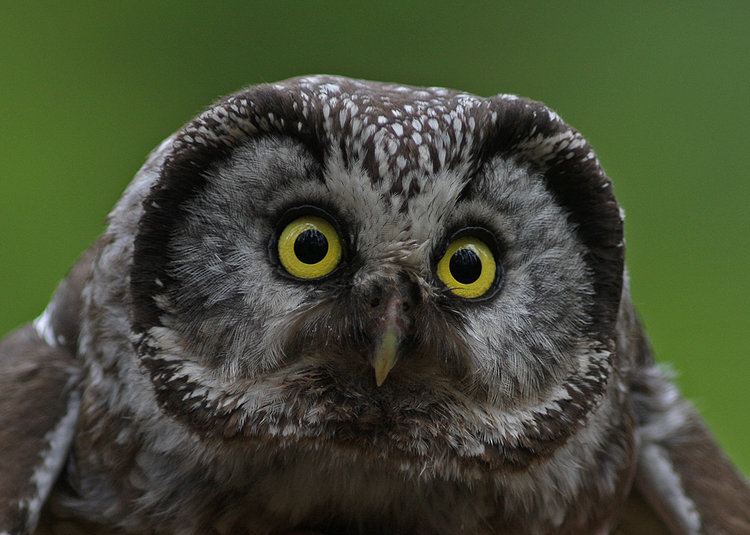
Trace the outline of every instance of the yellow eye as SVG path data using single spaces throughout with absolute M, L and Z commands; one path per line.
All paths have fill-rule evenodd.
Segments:
M 497 266 L 492 252 L 488 245 L 474 236 L 464 236 L 456 239 L 450 243 L 444 255 L 437 264 L 437 275 L 456 296 L 470 299 L 481 297 L 492 287 L 496 277 Z
M 307 279 L 313 279 L 322 277 L 332 272 L 340 262 L 342 255 L 341 243 L 338 234 L 331 224 L 322 218 L 313 216 L 303 216 L 289 223 L 283 230 L 278 240 L 278 253 L 280 262 L 287 272 L 296 277 Z

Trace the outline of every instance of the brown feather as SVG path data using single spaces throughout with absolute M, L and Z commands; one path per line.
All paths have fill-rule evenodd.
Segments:
M 35 471 L 44 465 L 51 446 L 67 448 L 67 444 L 50 444 L 50 434 L 67 414 L 70 400 L 75 388 L 79 373 L 78 364 L 69 350 L 61 347 L 51 347 L 38 336 L 32 325 L 28 324 L 7 336 L 0 344 L 0 442 L 3 452 L 0 458 L 0 525 L 9 528 L 11 533 L 23 533 L 29 521 L 38 511 L 31 510 L 25 500 L 33 499 L 40 491 L 32 480 Z M 61 466 L 48 468 L 53 472 L 61 470 Z

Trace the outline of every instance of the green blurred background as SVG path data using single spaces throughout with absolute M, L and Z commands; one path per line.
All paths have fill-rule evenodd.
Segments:
M 362 4 L 326 2 L 208 3 L 177 2 L 32 4 L 2 0 L 0 20 L 0 332 L 5 332 L 39 314 L 56 284 L 83 249 L 101 232 L 106 214 L 151 149 L 210 102 L 245 85 L 311 73 L 332 73 L 379 80 L 457 88 L 484 95 L 508 91 L 547 102 L 594 145 L 625 209 L 630 276 L 633 294 L 660 360 L 672 362 L 683 392 L 693 399 L 734 461 L 750 474 L 749 301 L 750 235 L 750 4 L 746 2 L 559 2 L 532 3 L 384 2 Z

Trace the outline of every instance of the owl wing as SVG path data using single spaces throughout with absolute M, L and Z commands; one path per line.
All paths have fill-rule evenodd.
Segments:
M 633 345 L 634 366 L 631 378 L 631 391 L 639 444 L 635 479 L 617 534 L 662 535 L 750 535 L 750 484 L 725 455 L 693 406 L 683 398 L 666 372 L 654 363 L 648 344 L 638 322 L 635 318 L 631 323 L 629 339 Z
M 45 312 L 33 323 L 19 328 L 0 341 L 0 467 L 0 534 L 24 534 L 34 530 L 41 510 L 65 462 L 73 439 L 80 402 L 80 393 L 77 387 L 80 375 L 80 364 L 75 355 L 77 346 L 81 289 L 88 276 L 96 247 L 91 249 L 83 257 L 59 286 Z
M 638 382 L 634 383 L 636 417 L 639 422 L 640 443 L 632 502 L 639 499 L 644 504 L 649 504 L 655 513 L 671 530 L 665 533 L 681 534 L 732 535 L 750 534 L 750 486 L 725 455 L 694 408 L 678 394 L 674 386 L 666 381 L 662 371 L 654 367 L 642 370 Z

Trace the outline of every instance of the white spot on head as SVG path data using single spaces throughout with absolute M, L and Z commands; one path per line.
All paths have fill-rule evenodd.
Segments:
M 514 101 L 519 100 L 519 96 L 512 94 L 501 94 L 497 97 L 503 100 L 510 101 Z
M 328 83 L 321 85 L 320 88 L 323 93 L 332 94 L 338 94 L 342 91 L 341 90 L 340 86 L 337 85 L 332 83 Z
M 387 148 L 388 152 L 390 155 L 394 155 L 397 151 L 399 146 L 397 141 L 393 139 L 389 139 L 387 142 Z

